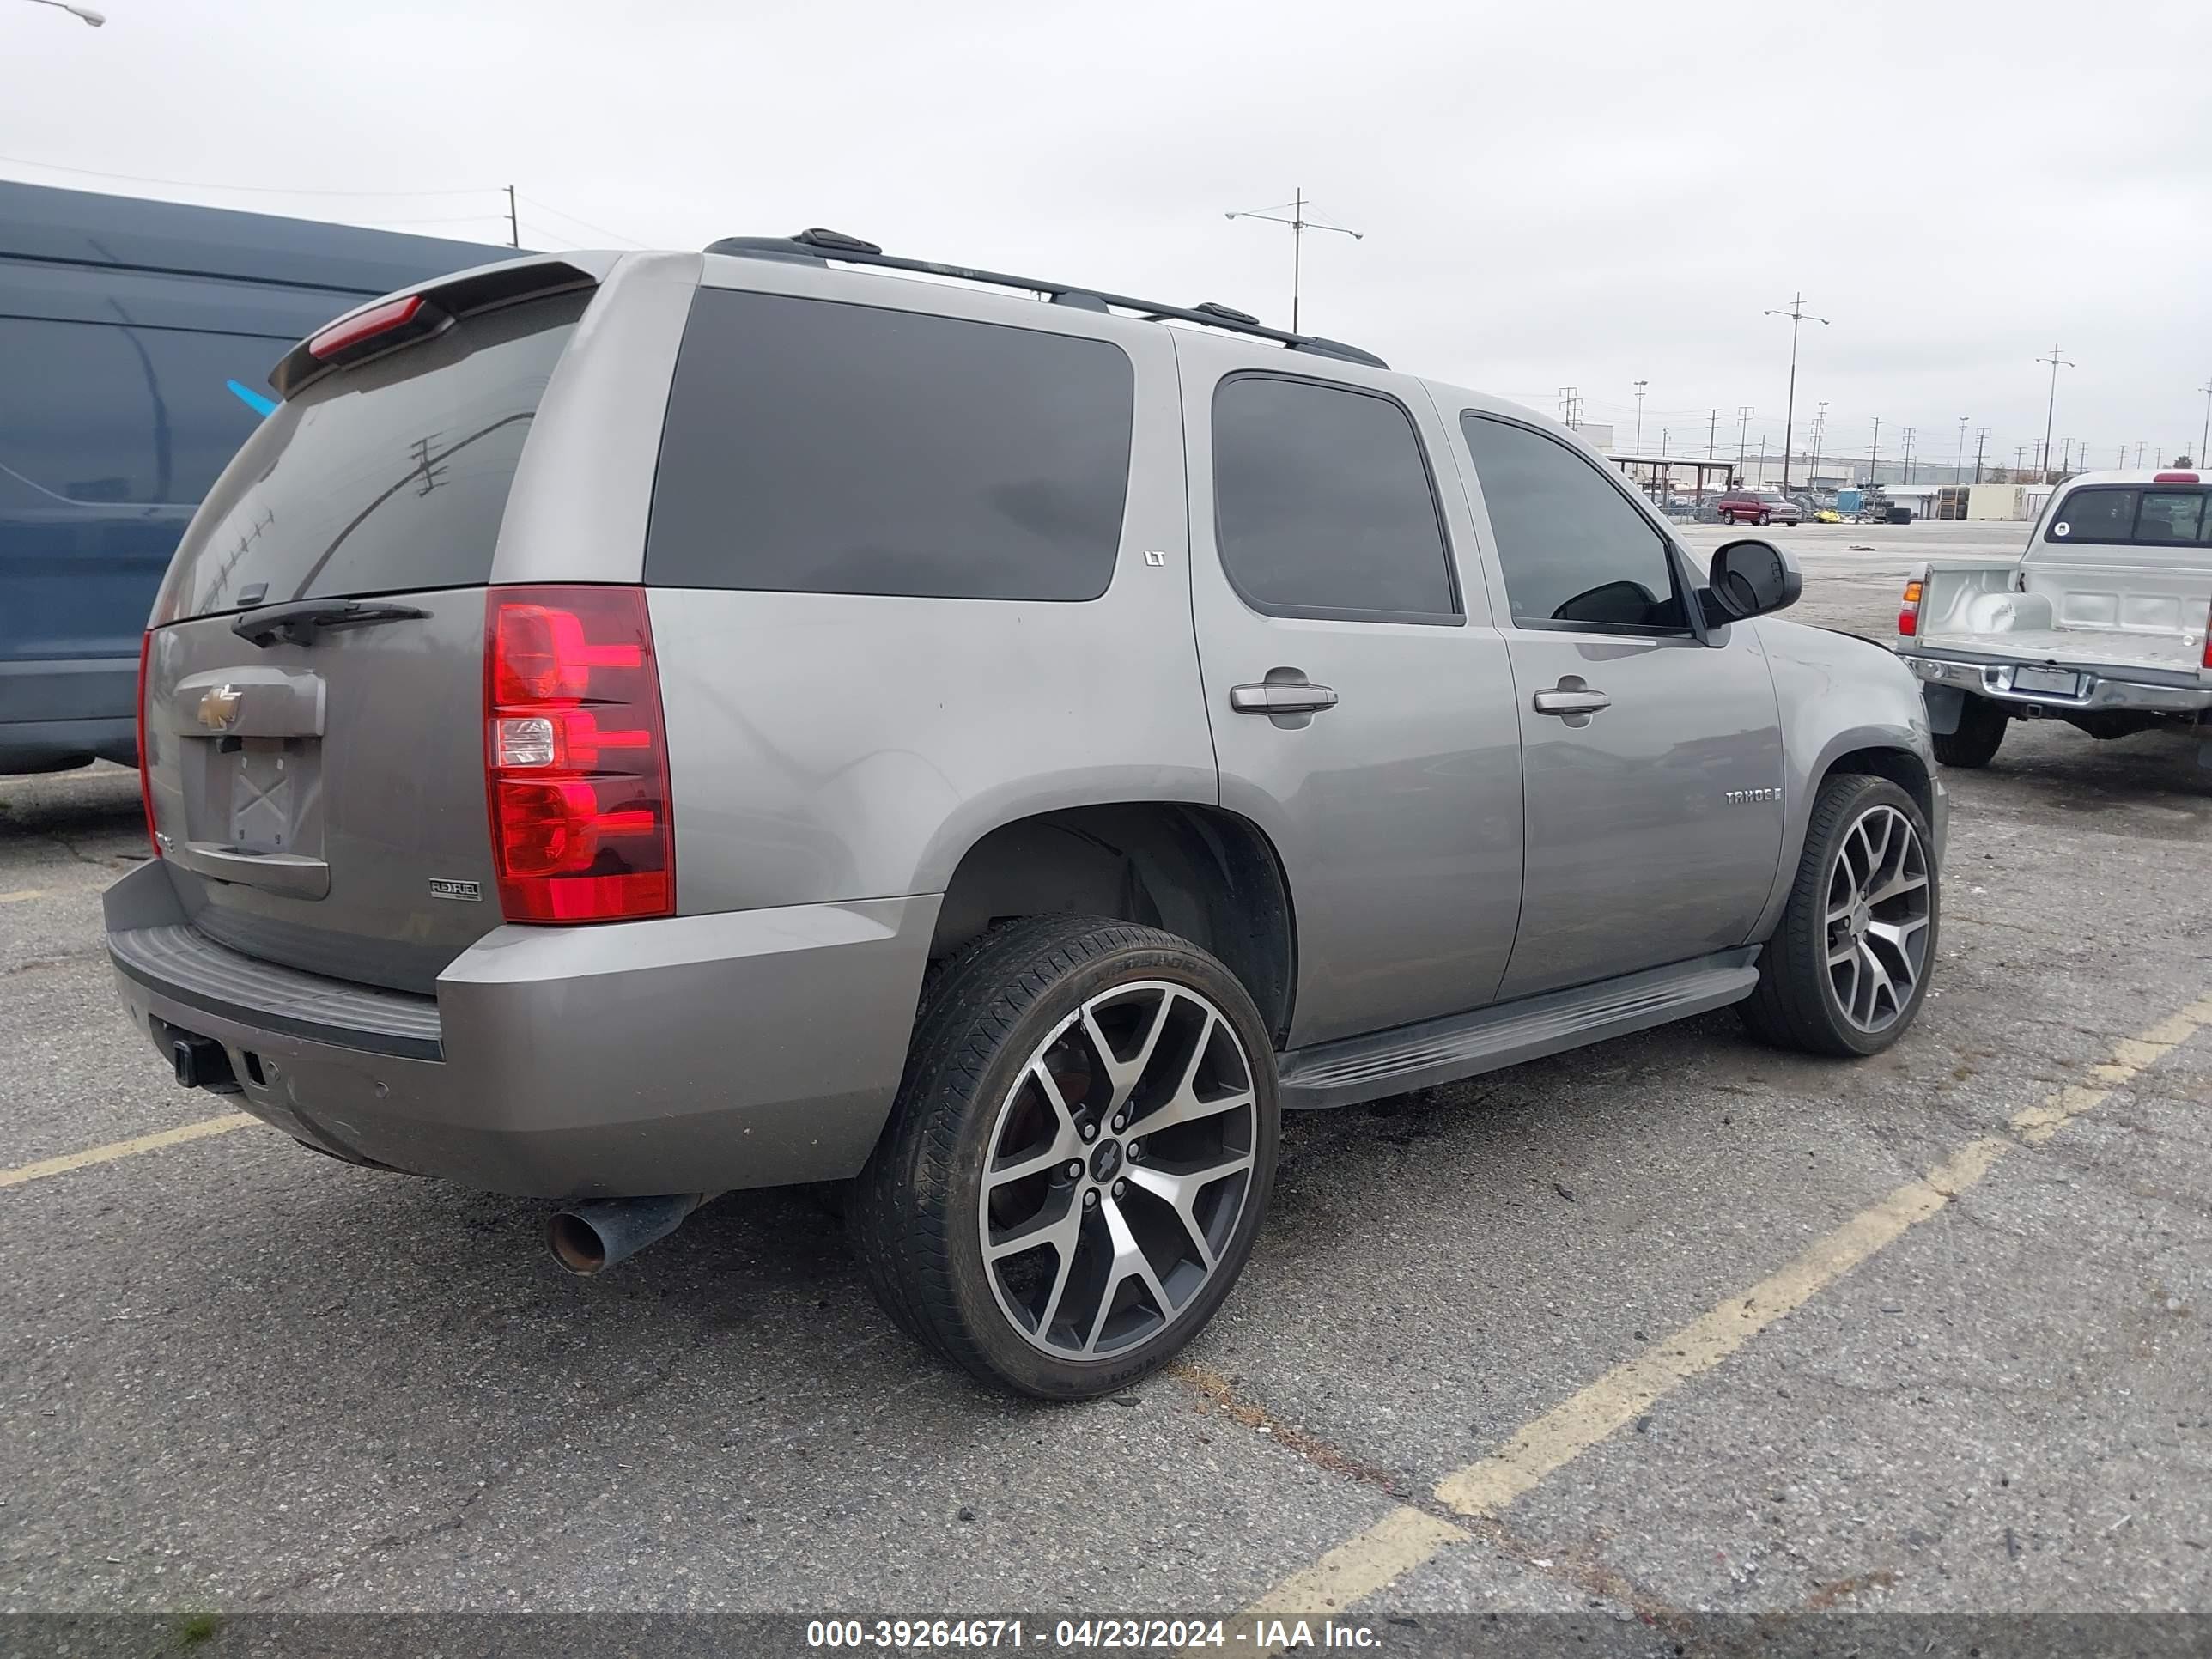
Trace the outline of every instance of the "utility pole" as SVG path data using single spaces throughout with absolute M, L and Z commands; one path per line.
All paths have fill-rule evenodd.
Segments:
M 2060 355 L 2060 347 L 2054 343 L 2050 357 L 2035 359 L 2039 362 L 2047 362 L 2051 367 L 2050 390 L 2046 410 L 2046 429 L 2043 443 L 2039 482 L 2049 482 L 2049 444 L 2051 441 L 2053 414 L 2055 410 L 2055 395 L 2058 368 L 2063 366 L 2075 366 Z
M 1963 471 L 1964 444 L 1970 420 L 1969 416 L 1960 416 L 1959 420 L 1959 439 L 1954 464 L 1953 484 L 1956 485 Z
M 1914 427 L 1908 426 L 1903 428 L 1904 473 L 1902 482 L 1907 484 L 1911 483 L 1911 469 L 1912 447 L 1917 430 Z
M 2146 446 L 2145 441 L 2138 441 L 2136 447 L 2135 465 L 2138 468 L 2142 467 L 2143 461 L 2143 455 Z
M 1739 452 L 1736 472 L 1737 482 L 1741 483 L 1746 454 L 1747 426 L 1748 419 L 1756 412 L 1754 407 L 1750 405 L 1741 405 L 1738 410 L 1740 422 Z
M 1633 453 L 1641 453 L 1641 424 L 1644 398 L 1648 380 L 1639 379 L 1634 382 L 1637 411 Z
M 1578 388 L 1570 386 L 1560 389 L 1562 423 L 1571 428 L 1578 426 Z
M 2208 383 L 2200 389 L 2205 393 L 2207 399 L 2205 423 L 2200 435 L 2200 442 L 2195 459 L 2199 467 L 2206 465 L 2206 449 L 2208 441 L 2212 441 L 2212 378 L 2208 378 Z
M 1786 404 L 1783 489 L 1788 489 L 1794 417 L 1794 392 L 1799 331 L 1802 320 L 1813 320 L 1829 326 L 1829 319 L 1802 312 L 1802 292 L 1794 296 L 1790 310 L 1769 309 L 1764 313 L 1771 316 L 1787 316 L 1793 321 L 1788 401 Z
M 1869 455 L 1868 483 L 1869 487 L 1878 487 L 1878 477 L 1875 468 L 1878 458 L 1879 435 L 1881 422 L 1880 417 L 1875 417 L 1873 425 L 1873 436 Z
M 2017 475 L 2024 471 L 2024 459 L 2027 446 L 2023 445 L 2015 447 L 2015 459 L 2013 470 L 2017 482 Z
M 1824 435 L 1826 410 L 1828 405 L 1825 400 L 1817 404 L 1817 411 L 1812 429 L 1811 454 L 1808 462 L 1808 477 L 1807 481 L 1808 487 L 1815 483 L 1820 442 Z
M 1261 211 L 1240 210 L 1225 212 L 1224 217 L 1231 220 L 1240 218 L 1258 219 L 1289 226 L 1293 231 L 1293 275 L 1291 333 L 1300 333 L 1303 235 L 1310 229 L 1346 234 L 1356 240 L 1364 239 L 1362 233 L 1309 216 L 1310 203 L 1300 186 L 1295 191 L 1289 217 L 1283 217 L 1279 210 Z
M 509 204 L 509 211 L 511 246 L 519 250 L 519 216 L 517 211 L 515 187 L 511 184 L 505 187 Z
M 1975 471 L 1972 482 L 1978 485 L 1982 481 L 1984 447 L 1990 428 L 1984 427 L 1977 428 L 1976 434 L 1977 442 Z
M 1709 431 L 1708 459 L 1714 459 L 1719 410 L 1717 406 L 1709 410 Z M 1703 473 L 1699 475 L 1702 482 Z

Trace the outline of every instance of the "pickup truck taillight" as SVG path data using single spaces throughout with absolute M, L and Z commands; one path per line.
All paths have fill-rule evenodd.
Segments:
M 669 915 L 675 907 L 672 827 L 665 723 L 644 591 L 639 587 L 580 586 L 493 587 L 487 594 L 484 708 L 487 784 L 493 854 L 503 916 L 511 922 L 574 923 Z
M 2206 640 L 2202 659 L 2202 665 L 2207 669 L 2212 669 L 2212 606 L 2208 606 Z
M 1923 591 L 1923 581 L 1917 578 L 1907 580 L 1904 589 L 1897 624 L 1897 631 L 1901 636 L 1916 636 L 1918 611 Z

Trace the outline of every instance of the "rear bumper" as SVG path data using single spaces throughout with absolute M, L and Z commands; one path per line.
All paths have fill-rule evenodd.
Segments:
M 2076 696 L 2015 689 L 2014 676 L 2020 667 L 2045 667 L 2045 663 L 2023 664 L 1997 659 L 1954 658 L 1920 653 L 1901 646 L 1898 653 L 1911 672 L 1927 685 L 1951 687 L 2012 705 L 2069 712 L 2123 711 L 2189 714 L 2212 709 L 2212 686 L 2191 683 L 2180 676 L 2157 679 L 2130 678 L 2118 668 L 2061 664 L 2056 665 L 2082 676 L 2083 694 Z
M 166 1051 L 167 1026 L 222 1044 L 239 1086 L 236 1103 L 301 1141 L 343 1158 L 513 1194 L 563 1200 L 747 1188 L 843 1178 L 858 1171 L 874 1144 L 896 1092 L 939 901 L 934 895 L 581 927 L 499 927 L 454 960 L 429 998 L 373 990 L 244 957 L 195 933 L 179 909 L 165 870 L 154 862 L 124 878 L 105 896 L 110 951 L 120 995 L 135 1024 Z

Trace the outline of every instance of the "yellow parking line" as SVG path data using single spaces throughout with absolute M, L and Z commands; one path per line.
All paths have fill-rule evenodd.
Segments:
M 0 1171 L 0 1189 L 40 1179 L 227 1133 L 259 1121 L 248 1113 L 238 1112 L 200 1121 L 175 1128 L 96 1147 Z
M 2210 997 L 2115 1045 L 2112 1060 L 2091 1069 L 2096 1086 L 2069 1085 L 2010 1119 L 2011 1135 L 1988 1135 L 1968 1143 L 1920 1179 L 1906 1182 L 1819 1240 L 1775 1273 L 1660 1340 L 1648 1355 L 1621 1364 L 1516 1432 L 1496 1452 L 1442 1479 L 1434 1492 L 1439 1504 L 1469 1518 L 1492 1517 L 1572 1461 L 1617 1432 L 1682 1383 L 1716 1367 L 1756 1336 L 1975 1186 L 2008 1152 L 2045 1143 L 2066 1123 L 2094 1107 L 2212 1021 Z M 1268 1615 L 1340 1609 L 1411 1573 L 1470 1533 L 1412 1506 L 1401 1506 L 1263 1593 L 1249 1612 Z

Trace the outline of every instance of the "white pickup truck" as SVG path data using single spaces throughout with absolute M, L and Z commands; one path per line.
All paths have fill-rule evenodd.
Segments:
M 1936 757 L 1947 765 L 1978 768 L 1992 759 L 2012 719 L 2058 718 L 2099 738 L 2119 738 L 2161 725 L 2189 728 L 2200 737 L 2199 762 L 2212 768 L 2212 489 L 2196 471 L 2122 471 L 2078 475 L 2057 489 L 2018 560 L 2000 562 L 1924 562 L 1910 570 L 1899 617 L 1896 650 L 1923 683 Z

